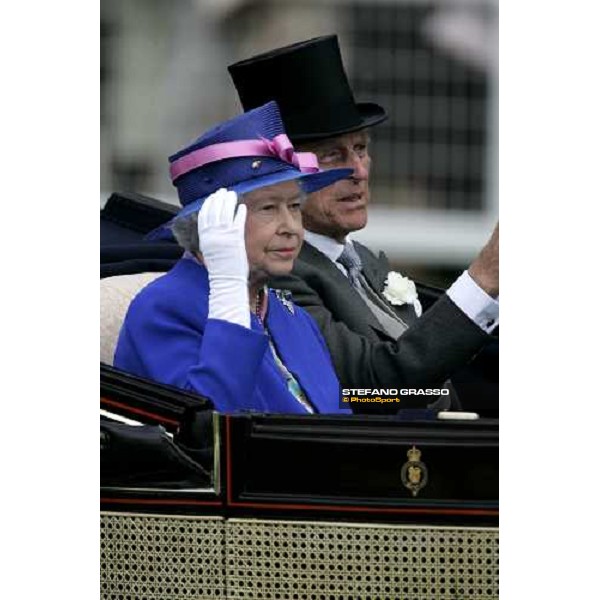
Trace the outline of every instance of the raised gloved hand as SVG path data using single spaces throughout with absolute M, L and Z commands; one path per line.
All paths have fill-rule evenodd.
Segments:
M 237 207 L 237 193 L 221 188 L 206 199 L 198 215 L 198 225 L 199 243 L 204 263 L 208 271 L 210 286 L 208 318 L 225 320 L 249 328 L 250 324 L 248 289 L 249 268 L 245 245 L 244 233 L 247 208 L 243 204 Z

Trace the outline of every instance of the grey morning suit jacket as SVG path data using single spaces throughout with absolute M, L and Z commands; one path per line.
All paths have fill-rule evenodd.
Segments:
M 490 336 L 484 332 L 474 323 L 444 294 L 417 319 L 411 304 L 393 308 L 410 327 L 395 341 L 383 329 L 349 281 L 329 259 L 309 243 L 305 242 L 289 276 L 275 278 L 269 283 L 272 287 L 291 290 L 295 303 L 304 308 L 313 316 L 320 328 L 328 345 L 342 388 L 441 388 L 454 371 L 467 364 L 489 340 Z M 362 262 L 364 275 L 374 290 L 381 292 L 390 269 L 388 261 L 383 252 L 377 257 L 363 245 L 353 242 Z M 430 396 L 404 396 L 401 408 L 423 407 L 432 401 Z

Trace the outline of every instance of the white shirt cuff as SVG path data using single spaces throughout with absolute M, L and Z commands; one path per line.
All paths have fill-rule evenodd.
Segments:
M 450 298 L 458 307 L 465 314 L 484 331 L 489 333 L 498 325 L 499 317 L 499 303 L 480 288 L 465 270 L 446 292 Z

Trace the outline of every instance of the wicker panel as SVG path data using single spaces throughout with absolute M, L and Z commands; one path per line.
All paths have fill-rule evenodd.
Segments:
M 476 528 L 417 527 L 247 520 L 228 520 L 226 528 L 227 597 L 232 599 L 331 600 L 353 599 L 428 600 L 486 599 L 498 598 L 498 533 L 496 529 Z
M 225 598 L 223 519 L 210 517 L 201 518 L 101 513 L 101 599 L 106 600 L 152 600 L 203 599 Z

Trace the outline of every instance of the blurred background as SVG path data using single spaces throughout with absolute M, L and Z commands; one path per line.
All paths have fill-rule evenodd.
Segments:
M 469 263 L 489 236 L 498 215 L 498 88 L 498 0 L 101 0 L 101 204 L 114 191 L 135 191 L 178 205 L 177 196 L 169 180 L 167 158 L 212 125 L 241 111 L 226 65 L 260 52 L 319 35 L 338 33 L 344 62 L 357 101 L 377 102 L 386 108 L 390 119 L 372 129 L 371 203 L 368 227 L 352 237 L 388 254 L 394 268 L 425 282 L 446 287 Z

